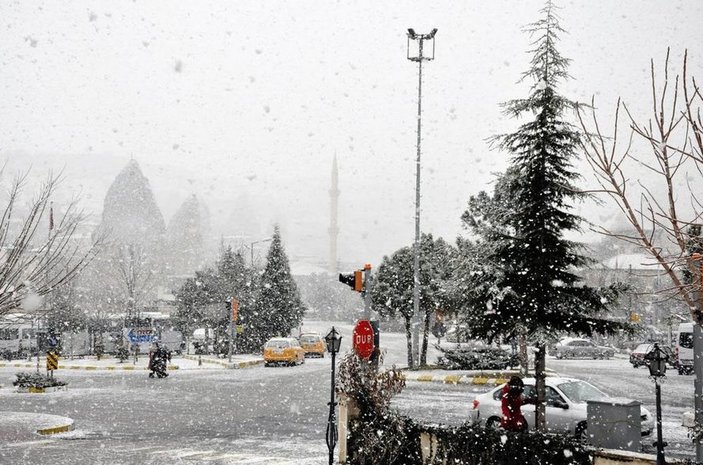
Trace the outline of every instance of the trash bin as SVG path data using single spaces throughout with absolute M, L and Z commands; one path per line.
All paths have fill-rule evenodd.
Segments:
M 587 401 L 587 430 L 589 442 L 595 446 L 601 448 L 626 450 L 637 452 L 641 452 L 641 402 L 628 399 L 609 399 Z

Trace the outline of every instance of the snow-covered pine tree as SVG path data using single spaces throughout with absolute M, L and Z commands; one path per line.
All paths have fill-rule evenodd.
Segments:
M 604 318 L 617 296 L 617 286 L 599 290 L 582 285 L 574 270 L 589 263 L 589 259 L 582 254 L 583 246 L 564 238 L 565 233 L 579 230 L 580 218 L 571 212 L 572 203 L 585 196 L 572 184 L 578 177 L 572 166 L 580 135 L 565 118 L 566 111 L 574 108 L 576 104 L 557 93 L 557 85 L 569 76 L 567 71 L 569 60 L 561 56 L 556 47 L 560 27 L 553 3 L 549 0 L 541 11 L 544 17 L 527 28 L 534 39 L 530 67 L 522 78 L 534 80 L 528 98 L 509 101 L 505 105 L 506 113 L 516 118 L 526 116 L 530 118 L 513 133 L 499 136 L 495 140 L 498 147 L 511 155 L 510 171 L 515 175 L 504 178 L 504 189 L 510 200 L 510 208 L 500 212 L 502 222 L 491 227 L 484 222 L 483 238 L 496 237 L 484 248 L 486 262 L 484 282 L 491 282 L 490 290 L 484 285 L 483 305 L 475 306 L 469 317 L 475 335 L 479 337 L 514 336 L 522 331 L 537 348 L 535 367 L 538 397 L 536 421 L 538 430 L 545 426 L 544 386 L 546 342 L 564 333 L 589 334 L 614 332 L 626 325 Z
M 253 312 L 252 293 L 250 282 L 251 271 L 246 266 L 245 261 L 241 253 L 234 253 L 231 246 L 224 248 L 217 263 L 216 282 L 219 300 L 223 303 L 233 298 L 239 302 L 239 319 L 243 324 Z M 231 307 L 223 306 L 218 323 L 218 331 L 222 332 L 225 340 L 229 340 L 230 334 L 230 317 Z M 246 346 L 246 341 L 242 341 L 242 344 L 238 344 L 238 350 Z
M 194 277 L 188 278 L 176 292 L 176 311 L 173 318 L 174 324 L 184 335 L 191 335 L 196 328 L 212 328 L 216 326 L 218 314 L 221 314 L 225 304 L 222 294 L 219 290 L 219 284 L 216 273 L 211 269 L 206 269 L 202 271 L 196 271 Z
M 217 273 L 220 284 L 222 294 L 224 298 L 236 297 L 242 304 L 249 294 L 249 287 L 248 287 L 250 271 L 246 266 L 244 258 L 240 252 L 234 253 L 230 245 L 222 251 L 220 258 L 217 263 Z
M 253 337 L 258 337 L 260 344 L 264 343 L 267 339 L 273 336 L 287 336 L 293 328 L 300 326 L 305 310 L 297 285 L 291 274 L 289 262 L 283 246 L 279 227 L 275 226 L 270 247 L 267 256 L 267 263 L 260 280 L 258 299 L 255 304 L 255 313 L 247 326 L 253 328 Z
M 76 287 L 75 282 L 71 281 L 54 289 L 50 296 L 50 309 L 46 314 L 46 319 L 47 331 L 60 337 L 63 332 L 76 332 L 84 328 L 87 321 L 87 317 L 85 313 L 80 307 L 78 303 L 78 295 L 79 291 Z M 64 343 L 64 341 L 59 342 Z

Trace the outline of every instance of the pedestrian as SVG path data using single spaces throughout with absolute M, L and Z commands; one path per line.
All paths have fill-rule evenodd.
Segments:
M 148 356 L 149 356 L 148 363 L 148 369 L 150 370 L 149 377 L 152 378 L 154 377 L 156 371 L 155 362 L 156 354 L 158 346 L 158 344 L 154 343 L 150 348 Z
M 528 427 L 526 420 L 521 411 L 521 405 L 528 403 L 534 403 L 534 398 L 526 398 L 523 396 L 524 386 L 522 379 L 518 376 L 512 376 L 508 382 L 502 389 L 501 400 L 502 414 L 501 427 L 507 431 L 518 432 L 522 432 L 527 431 Z
M 168 376 L 167 369 L 167 362 L 171 360 L 171 353 L 157 342 L 155 342 L 150 352 L 149 367 L 150 372 L 149 377 L 153 378 L 155 374 L 159 378 L 164 378 Z

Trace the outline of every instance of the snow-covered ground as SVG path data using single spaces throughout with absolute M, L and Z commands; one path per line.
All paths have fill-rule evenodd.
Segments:
M 266 368 L 262 366 L 232 371 L 215 364 L 198 364 L 196 360 L 173 358 L 178 367 L 166 380 L 148 380 L 144 369 L 147 357 L 141 357 L 135 370 L 109 370 L 104 368 L 117 362 L 113 359 L 101 359 L 101 370 L 78 369 L 58 370 L 57 377 L 70 381 L 68 391 L 42 395 L 17 394 L 10 386 L 16 372 L 30 369 L 10 367 L 0 368 L 0 403 L 4 416 L 9 411 L 66 416 L 75 419 L 75 431 L 46 438 L 31 433 L 23 439 L 0 444 L 0 462 L 15 463 L 19 456 L 27 464 L 38 463 L 56 457 L 65 464 L 85 464 L 85 457 L 96 459 L 95 463 L 214 464 L 271 463 L 293 465 L 314 465 L 326 463 L 327 450 L 324 440 L 331 358 L 308 359 L 304 365 L 296 367 Z M 406 389 L 392 401 L 401 412 L 428 423 L 459 424 L 466 420 L 473 396 L 491 387 L 407 381 Z M 614 396 L 626 394 L 641 401 L 652 412 L 653 385 L 643 369 L 634 370 L 624 359 L 559 361 L 549 358 L 548 366 L 563 374 L 586 379 Z M 693 449 L 680 420 L 692 399 L 692 377 L 673 374 L 664 386 L 664 438 L 669 444 L 666 452 L 681 457 L 692 457 Z M 405 365 L 407 359 L 404 333 L 381 333 L 381 343 L 385 367 Z M 342 353 L 350 349 L 353 323 L 339 322 L 333 324 L 342 336 Z M 305 320 L 302 330 L 327 334 L 333 323 Z M 65 367 L 71 363 L 85 367 L 95 364 L 95 359 L 63 361 Z M 434 362 L 438 353 L 431 345 L 428 362 Z M 655 440 L 649 436 L 642 443 L 649 444 Z M 75 449 L 80 440 L 81 454 Z

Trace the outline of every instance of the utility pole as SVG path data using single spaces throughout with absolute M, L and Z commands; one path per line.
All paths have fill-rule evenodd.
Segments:
M 413 339 L 412 369 L 419 368 L 420 351 L 419 336 L 422 319 L 420 312 L 420 289 L 419 262 L 421 234 L 420 225 L 420 203 L 421 197 L 420 193 L 421 181 L 421 126 L 422 104 L 422 61 L 429 61 L 434 59 L 434 49 L 435 45 L 434 38 L 438 29 L 434 28 L 429 34 L 418 34 L 412 29 L 408 29 L 408 60 L 418 62 L 418 93 L 417 116 L 416 184 L 415 201 L 415 238 L 413 248 Z M 430 55 L 424 55 L 424 41 L 431 41 L 432 50 Z M 418 54 L 411 54 L 411 44 L 418 41 Z
M 371 294 L 372 290 L 371 273 L 372 268 L 371 264 L 364 264 L 364 281 L 363 288 L 364 310 L 364 320 L 370 320 L 371 316 L 371 307 L 372 301 Z

